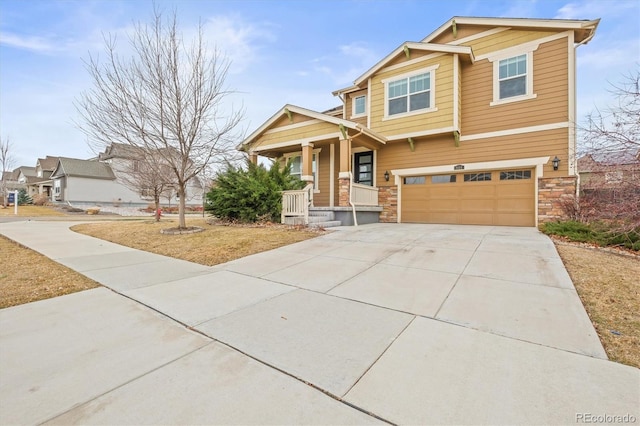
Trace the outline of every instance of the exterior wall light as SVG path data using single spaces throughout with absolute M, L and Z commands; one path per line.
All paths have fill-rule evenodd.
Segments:
M 387 181 L 388 183 L 390 176 L 388 171 L 385 171 L 384 176 L 385 181 Z
M 555 171 L 557 171 L 559 167 L 560 160 L 556 155 L 555 157 L 552 161 L 553 169 Z

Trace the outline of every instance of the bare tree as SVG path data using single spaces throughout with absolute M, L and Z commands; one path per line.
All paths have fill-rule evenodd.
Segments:
M 585 125 L 580 127 L 581 137 L 581 154 L 616 152 L 640 149 L 640 70 L 637 69 L 623 76 L 622 83 L 612 86 L 611 93 L 617 102 L 602 110 L 598 109 L 587 115 Z
M 154 209 L 156 221 L 160 220 L 159 210 L 161 197 L 168 195 L 170 197 L 175 187 L 175 178 L 171 171 L 170 166 L 162 163 L 162 159 L 158 153 L 150 157 L 142 155 L 138 155 L 128 158 L 121 164 L 114 162 L 112 166 L 120 181 L 130 189 L 138 193 L 144 198 L 152 198 L 154 202 Z
M 224 102 L 231 93 L 225 85 L 229 64 L 216 49 L 209 50 L 205 44 L 202 24 L 190 44 L 186 45 L 178 28 L 177 16 L 175 10 L 167 19 L 155 8 L 152 24 L 137 24 L 129 41 L 133 52 L 131 58 L 123 59 L 116 51 L 115 38 L 105 39 L 106 59 L 104 63 L 91 55 L 85 66 L 93 79 L 93 88 L 83 93 L 75 104 L 82 118 L 79 127 L 88 137 L 94 148 L 101 148 L 113 142 L 127 143 L 142 150 L 155 172 L 160 173 L 167 166 L 174 178 L 179 199 L 179 228 L 187 227 L 184 216 L 187 183 L 210 164 L 224 161 L 235 152 L 234 146 L 239 138 L 238 129 L 243 113 L 233 108 L 225 109 Z
M 615 232 L 625 235 L 640 228 L 640 70 L 636 70 L 624 75 L 621 84 L 612 85 L 611 93 L 615 100 L 614 104 L 607 107 L 603 110 L 598 109 L 586 116 L 586 124 L 580 127 L 580 157 L 578 161 L 578 170 L 581 176 L 581 196 L 568 208 L 571 217 L 588 222 L 603 220 L 611 223 Z
M 5 172 L 9 172 L 14 164 L 14 160 L 12 152 L 12 145 L 8 137 L 4 138 L 5 139 L 0 138 L 0 165 L 2 168 L 2 172 L 0 175 L 0 181 L 3 198 L 3 207 L 7 207 L 7 185 Z

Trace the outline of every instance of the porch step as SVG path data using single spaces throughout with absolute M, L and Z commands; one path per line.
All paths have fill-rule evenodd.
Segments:
M 332 227 L 343 226 L 342 225 L 341 221 L 333 220 L 334 221 L 315 222 L 311 222 L 311 219 L 308 225 L 309 227 L 328 228 Z

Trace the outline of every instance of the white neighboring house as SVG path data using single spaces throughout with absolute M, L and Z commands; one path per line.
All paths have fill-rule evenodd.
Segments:
M 117 204 L 121 203 L 136 204 L 146 204 L 145 200 L 116 181 L 116 177 L 109 165 L 95 160 L 86 160 L 71 158 L 59 157 L 58 163 L 51 176 L 53 183 L 53 200 L 59 202 L 66 202 L 74 204 Z
M 139 148 L 129 145 L 118 143 L 113 143 L 106 148 L 104 153 L 99 153 L 98 160 L 109 165 L 116 177 L 117 181 L 131 190 L 137 192 L 147 202 L 153 202 L 153 191 L 144 188 L 144 184 L 136 184 L 138 165 L 141 161 L 141 157 L 144 155 Z M 186 190 L 186 205 L 191 206 L 201 206 L 203 202 L 203 186 L 199 179 L 193 179 L 189 181 Z M 162 205 L 177 205 L 179 201 L 175 189 L 169 188 L 163 194 L 160 201 Z M 168 174 L 165 179 L 170 182 L 175 179 L 172 175 Z
M 125 176 L 129 170 L 134 170 L 136 159 L 135 152 L 130 146 L 119 144 L 113 144 L 95 159 L 86 160 L 73 158 L 59 157 L 58 162 L 51 176 L 53 183 L 53 202 L 66 202 L 79 205 L 92 204 L 122 206 L 146 207 L 153 199 L 142 186 L 137 188 L 129 183 L 133 180 Z M 187 186 L 187 193 L 186 206 L 202 206 L 203 189 L 199 181 L 195 179 Z M 162 205 L 178 205 L 178 199 L 175 195 L 175 190 L 160 199 Z

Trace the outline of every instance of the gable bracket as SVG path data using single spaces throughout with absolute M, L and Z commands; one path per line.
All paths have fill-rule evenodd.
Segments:
M 411 152 L 414 152 L 415 149 L 414 142 L 413 138 L 409 137 L 408 140 Z
M 410 57 L 410 50 L 408 46 L 406 45 L 404 45 L 403 50 L 405 54 L 407 59 L 411 58 Z
M 460 145 L 460 132 L 459 130 L 455 130 L 454 129 L 453 134 L 455 145 L 457 147 L 461 146 Z
M 452 22 L 452 28 L 453 38 L 456 39 L 457 37 L 457 25 L 455 19 L 453 19 Z
M 291 123 L 292 121 L 293 123 L 293 117 L 291 111 L 287 108 L 285 108 L 284 111 L 287 115 Z
M 338 126 L 341 133 L 342 133 L 343 139 L 343 140 L 347 140 L 348 138 L 348 136 L 347 131 L 345 127 L 342 123 Z

